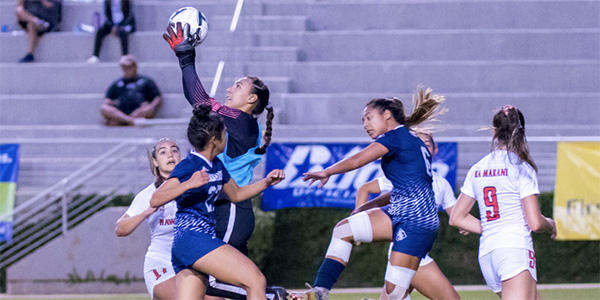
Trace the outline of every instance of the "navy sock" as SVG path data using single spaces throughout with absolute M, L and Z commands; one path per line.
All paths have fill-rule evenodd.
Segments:
M 317 274 L 314 284 L 315 287 L 323 287 L 329 290 L 331 290 L 333 286 L 341 274 L 345 267 L 343 264 L 333 259 L 325 258 Z

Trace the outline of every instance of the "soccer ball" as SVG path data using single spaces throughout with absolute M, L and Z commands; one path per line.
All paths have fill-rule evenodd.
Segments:
M 193 7 L 184 7 L 179 9 L 170 16 L 169 21 L 169 25 L 175 32 L 177 22 L 180 22 L 185 30 L 185 24 L 189 24 L 190 30 L 190 35 L 188 39 L 192 44 L 195 47 L 201 44 L 205 39 L 208 33 L 208 23 L 206 18 L 204 14 L 200 11 Z M 200 28 L 200 35 L 197 34 L 197 29 Z

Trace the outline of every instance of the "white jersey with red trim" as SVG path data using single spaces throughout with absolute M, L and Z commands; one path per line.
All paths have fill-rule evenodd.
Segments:
M 156 212 L 145 219 L 150 228 L 151 237 L 149 246 L 146 254 L 146 258 L 151 258 L 159 261 L 168 262 L 170 267 L 171 261 L 171 249 L 173 241 L 175 221 L 175 216 L 177 209 L 175 201 L 172 201 L 158 208 Z M 132 216 L 138 215 L 150 207 L 150 201 L 153 194 L 156 190 L 154 182 L 136 195 L 130 206 L 126 212 L 127 215 Z M 145 266 L 145 272 L 147 267 L 151 266 Z M 154 268 L 153 265 L 150 269 Z
M 455 205 L 457 201 L 453 189 L 445 178 L 433 172 L 432 180 L 432 186 L 434 193 L 435 201 L 437 206 L 445 210 Z M 381 193 L 386 193 L 391 191 L 393 187 L 391 181 L 384 176 L 378 178 L 378 185 L 380 189 Z
M 521 248 L 533 250 L 531 231 L 527 224 L 522 206 L 521 199 L 528 196 L 539 194 L 537 175 L 534 169 L 526 162 L 521 161 L 515 153 L 504 150 L 496 150 L 487 155 L 470 168 L 466 176 L 461 192 L 466 195 L 476 199 L 479 207 L 482 232 L 480 239 L 479 258 L 493 250 L 501 248 Z

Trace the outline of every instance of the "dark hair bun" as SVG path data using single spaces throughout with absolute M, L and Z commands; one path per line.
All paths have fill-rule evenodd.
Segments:
M 212 109 L 212 106 L 210 105 L 205 104 L 201 104 L 199 105 L 195 105 L 193 110 L 193 114 L 196 118 L 200 119 L 208 117 Z

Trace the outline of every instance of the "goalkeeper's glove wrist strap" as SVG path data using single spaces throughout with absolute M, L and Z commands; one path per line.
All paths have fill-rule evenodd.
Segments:
M 195 52 L 191 51 L 193 52 L 179 53 L 177 53 L 177 56 L 179 60 L 180 68 L 182 69 L 187 66 L 192 65 L 195 63 Z

